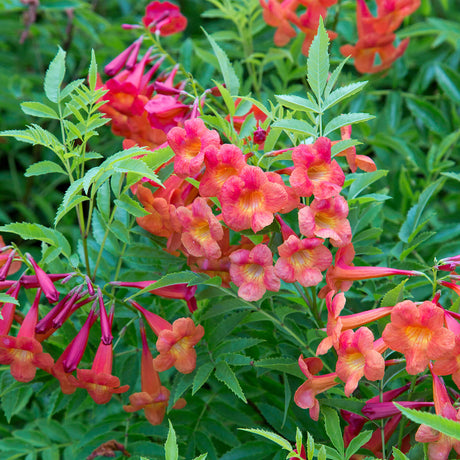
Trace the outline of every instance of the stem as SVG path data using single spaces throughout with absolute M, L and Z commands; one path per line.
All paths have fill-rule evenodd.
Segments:
M 386 460 L 385 443 L 385 435 L 384 431 L 385 421 L 383 418 L 380 422 L 380 428 L 382 444 L 382 460 Z M 384 387 L 383 383 L 383 379 L 382 378 L 379 382 L 379 398 L 380 402 L 383 402 L 383 387 Z

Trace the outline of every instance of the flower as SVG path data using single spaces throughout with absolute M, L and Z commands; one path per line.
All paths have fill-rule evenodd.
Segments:
M 153 1 L 147 5 L 144 16 L 142 20 L 143 24 L 153 33 L 156 33 L 161 36 L 165 36 L 177 33 L 183 31 L 187 25 L 187 20 L 180 12 L 179 7 L 167 1 L 163 2 L 157 1 Z
M 167 135 L 167 139 L 168 143 L 176 155 L 174 159 L 174 171 L 180 178 L 191 177 L 199 173 L 202 168 L 204 160 L 204 152 L 206 148 L 213 145 L 217 147 L 220 145 L 220 138 L 217 131 L 207 129 L 203 121 L 198 118 L 185 121 L 184 128 L 176 127 L 170 130 Z
M 150 326 L 158 338 L 156 344 L 157 349 L 160 354 L 153 360 L 155 369 L 159 372 L 166 370 L 174 366 L 180 372 L 186 374 L 190 373 L 195 369 L 196 363 L 196 353 L 194 346 L 200 341 L 204 334 L 204 329 L 202 325 L 195 326 L 191 318 L 179 318 L 172 324 L 152 312 L 147 310 L 136 302 L 129 301 L 135 308 L 142 313 Z
M 325 137 L 321 137 L 316 140 L 314 144 L 301 144 L 292 150 L 292 159 L 294 164 L 294 168 L 290 176 L 290 183 L 299 196 L 308 197 L 312 195 L 319 199 L 326 199 L 339 194 L 345 179 L 343 171 L 335 160 L 331 160 L 331 141 Z
M 0 336 L 8 335 L 10 331 L 14 317 L 16 309 L 16 303 L 12 302 L 5 302 L 1 304 L 0 317 Z M 21 285 L 19 282 L 14 282 L 9 288 L 6 293 L 6 294 L 15 299 L 17 299 Z
M 44 353 L 41 345 L 35 338 L 35 327 L 38 317 L 38 309 L 41 292 L 40 287 L 37 291 L 33 304 L 26 315 L 18 333 L 16 338 L 8 335 L 0 335 L 0 364 L 9 364 L 11 374 L 15 380 L 22 382 L 30 382 L 35 376 L 37 367 L 51 373 L 51 368 L 54 363 L 53 359 L 48 353 Z
M 296 235 L 291 235 L 283 244 L 278 247 L 279 258 L 276 262 L 275 267 L 275 272 L 278 277 L 287 282 L 291 283 L 297 280 L 303 287 L 314 286 L 320 283 L 323 277 L 321 271 L 325 270 L 332 263 L 332 254 L 323 244 L 323 240 L 316 238 L 299 239 Z
M 434 362 L 433 367 L 433 372 L 437 375 L 445 376 L 446 375 L 451 375 L 453 380 L 459 389 L 460 387 L 460 336 L 456 334 L 455 339 L 455 344 L 452 350 L 440 357 Z
M 273 256 L 271 250 L 265 244 L 258 244 L 252 250 L 242 249 L 233 252 L 230 256 L 231 263 L 230 268 L 230 275 L 232 282 L 239 286 L 238 295 L 242 298 L 248 301 L 252 301 L 259 300 L 263 296 L 267 289 L 275 292 L 280 289 L 280 280 L 275 274 L 273 263 Z
M 152 356 L 147 342 L 144 325 L 141 320 L 140 329 L 142 340 L 141 375 L 141 392 L 135 393 L 129 396 L 130 405 L 124 405 L 123 408 L 126 412 L 133 412 L 144 409 L 144 413 L 148 421 L 153 425 L 158 425 L 162 423 L 168 403 L 170 393 L 168 389 L 161 385 L 160 379 L 157 371 L 154 370 Z
M 414 302 L 407 300 L 395 305 L 391 314 L 391 321 L 384 329 L 382 337 L 388 347 L 405 355 L 407 372 L 412 375 L 423 372 L 431 359 L 438 359 L 451 352 L 455 344 L 455 336 L 453 332 L 444 327 L 444 314 L 443 310 L 430 301 L 425 301 L 418 308 Z
M 26 256 L 29 261 L 32 265 L 34 270 L 37 277 L 38 282 L 46 297 L 50 303 L 56 303 L 59 299 L 59 293 L 54 285 L 53 281 L 43 269 L 39 267 L 31 255 L 27 253 Z
M 108 333 L 111 337 L 111 327 L 113 319 L 113 308 L 106 323 L 102 319 L 106 314 L 105 309 L 102 302 L 101 311 L 101 329 L 102 337 L 92 365 L 91 369 L 77 369 L 77 380 L 75 384 L 77 387 L 86 389 L 91 398 L 98 404 L 105 404 L 109 402 L 113 394 L 118 394 L 126 392 L 129 388 L 129 385 L 120 386 L 120 381 L 118 377 L 112 375 L 113 351 L 113 347 L 112 343 L 104 343 L 104 336 Z M 108 331 L 104 330 L 108 327 Z
M 221 203 L 223 220 L 232 230 L 239 231 L 251 228 L 255 232 L 259 231 L 272 223 L 274 218 L 274 214 L 284 207 L 287 202 L 288 197 L 284 187 L 279 184 L 271 182 L 261 168 L 254 166 L 245 166 L 240 172 L 238 176 L 231 176 L 223 185 L 219 198 Z
M 340 336 L 337 351 L 338 356 L 336 368 L 336 372 L 338 377 L 345 382 L 345 394 L 348 398 L 357 387 L 359 380 L 364 376 L 369 380 L 373 381 L 382 379 L 384 375 L 385 367 L 384 359 L 381 354 L 387 347 L 381 338 L 375 342 L 372 332 L 366 327 L 361 327 L 355 333 L 350 329 L 343 332 Z
M 189 207 L 181 207 L 177 208 L 176 213 L 178 219 L 182 226 L 182 231 L 181 240 L 187 252 L 193 256 L 198 257 L 206 257 L 212 259 L 217 259 L 221 257 L 221 250 L 218 241 L 222 240 L 224 234 L 222 226 L 218 219 L 214 215 L 205 198 L 197 197 Z
M 274 37 L 274 41 L 275 45 L 280 47 L 286 45 L 297 33 L 290 23 L 297 25 L 299 25 L 299 18 L 294 14 L 298 4 L 296 0 L 285 0 L 280 2 L 279 0 L 268 0 L 268 4 L 266 0 L 259 0 L 263 10 L 263 20 L 269 25 L 277 28 Z
M 315 198 L 311 203 L 310 206 L 306 206 L 300 210 L 298 216 L 300 233 L 307 237 L 311 237 L 316 236 L 320 238 L 329 238 L 332 245 L 336 247 L 343 247 L 350 243 L 352 235 L 350 224 L 347 219 L 348 213 L 348 205 L 346 200 L 341 195 L 327 199 L 319 200 Z
M 301 355 L 298 361 L 301 370 L 307 378 L 307 379 L 297 390 L 294 396 L 294 400 L 297 405 L 304 409 L 310 409 L 310 417 L 314 420 L 318 420 L 319 416 L 319 403 L 316 398 L 316 395 L 325 391 L 337 385 L 336 380 L 337 376 L 336 372 L 319 376 L 315 375 L 324 367 L 321 359 L 315 357 L 309 358 L 305 358 Z

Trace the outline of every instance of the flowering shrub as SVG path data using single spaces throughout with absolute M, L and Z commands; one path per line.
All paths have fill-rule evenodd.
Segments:
M 0 441 L 5 458 L 35 457 L 43 450 L 45 458 L 95 458 L 99 456 L 179 459 L 178 444 L 186 458 L 336 458 L 416 458 L 445 459 L 459 452 L 460 433 L 457 415 L 460 349 L 458 247 L 456 148 L 460 75 L 438 59 L 435 69 L 411 79 L 408 67 L 397 59 L 410 50 L 409 38 L 428 33 L 421 22 L 409 27 L 397 45 L 395 32 L 420 6 L 419 2 L 358 1 L 351 6 L 334 1 L 210 0 L 215 8 L 206 10 L 202 17 L 232 22 L 235 30 L 215 32 L 212 20 L 201 38 L 188 36 L 177 53 L 171 51 L 192 20 L 175 3 L 149 2 L 138 21 L 120 25 L 130 37 L 99 73 L 94 50 L 86 78 L 66 81 L 71 53 L 59 48 L 44 76 L 43 95 L 21 103 L 22 112 L 41 121 L 0 133 L 8 143 L 11 137 L 43 150 L 40 160 L 28 162 L 25 178 L 57 176 L 57 201 L 50 199 L 52 222 L 24 216 L 2 220 L 0 243 L 0 354 L 3 421 L 19 427 Z M 353 77 L 349 57 L 359 73 L 376 73 L 369 82 Z M 435 75 L 442 93 L 424 97 Z M 269 49 L 270 27 L 276 27 L 274 42 L 284 50 Z M 256 49 L 261 33 L 267 36 L 264 53 Z M 411 84 L 398 87 L 398 70 Z M 32 184 L 38 196 L 45 182 Z M 225 46 L 227 41 L 239 44 L 242 50 Z M 349 26 L 356 23 L 356 45 Z M 439 215 L 431 212 L 439 198 Z

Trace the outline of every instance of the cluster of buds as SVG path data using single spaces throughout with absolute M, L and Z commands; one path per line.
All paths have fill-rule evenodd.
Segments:
M 21 382 L 30 382 L 35 378 L 38 367 L 58 379 L 63 394 L 71 394 L 82 387 L 97 404 L 107 404 L 114 394 L 124 393 L 129 390 L 129 385 L 120 385 L 120 379 L 112 374 L 113 360 L 113 346 L 112 325 L 114 317 L 114 303 L 108 315 L 101 289 L 95 288 L 91 280 L 86 276 L 81 283 L 71 289 L 63 296 L 56 287 L 57 280 L 63 284 L 80 279 L 77 273 L 47 274 L 28 253 L 24 256 L 29 268 L 16 280 L 6 279 L 21 268 L 21 260 L 14 249 L 5 246 L 0 236 L 0 244 L 3 249 L 0 255 L 0 285 L 12 299 L 1 304 L 0 329 L 0 364 L 9 365 L 12 377 Z M 172 324 L 132 301 L 133 308 L 144 316 L 158 338 L 156 344 L 158 355 L 153 359 L 143 326 L 141 330 L 143 348 L 141 372 L 142 392 L 147 393 L 152 400 L 144 408 L 148 420 L 155 425 L 162 422 L 169 399 L 169 391 L 161 385 L 158 373 L 174 366 L 179 372 L 189 373 L 194 370 L 196 362 L 195 346 L 204 335 L 203 326 L 195 326 L 191 318 L 179 318 Z M 46 342 L 77 310 L 83 312 L 82 307 L 92 302 L 89 312 L 80 315 L 83 324 L 75 336 L 56 360 L 42 349 Z M 186 300 L 191 312 L 196 309 L 195 288 L 180 284 L 162 288 L 153 288 L 149 291 L 156 296 Z M 90 369 L 79 368 L 85 352 L 92 327 L 99 318 L 100 324 L 100 342 Z M 35 289 L 35 298 L 25 316 L 15 309 L 21 289 Z M 113 282 L 117 286 L 141 288 L 154 285 L 154 281 L 136 282 Z M 130 396 L 131 405 L 123 407 L 129 412 L 139 409 L 139 392 Z M 41 304 L 42 294 L 52 307 L 40 318 L 39 307 L 46 308 Z M 174 407 L 183 407 L 186 401 L 180 400 Z M 34 274 L 27 274 L 30 269 Z
M 409 39 L 405 39 L 395 47 L 394 42 L 396 38 L 394 32 L 401 24 L 404 18 L 416 11 L 420 5 L 420 0 L 377 0 L 377 17 L 373 16 L 364 0 L 356 0 L 356 16 L 358 40 L 354 46 L 349 44 L 343 46 L 339 49 L 343 55 L 353 57 L 356 69 L 362 73 L 375 73 L 389 68 L 395 60 L 402 56 L 409 43 Z M 326 19 L 328 8 L 336 4 L 338 0 L 260 0 L 263 11 L 264 20 L 269 25 L 277 28 L 274 38 L 275 45 L 284 46 L 300 31 L 305 33 L 305 39 L 301 51 L 307 56 L 312 41 L 316 33 L 320 18 Z M 300 5 L 307 8 L 299 17 L 296 12 Z M 332 40 L 337 37 L 337 32 L 328 31 L 329 38 Z
M 415 376 L 421 374 L 418 381 L 425 380 L 427 369 L 431 372 L 433 383 L 433 399 L 426 401 L 395 401 L 403 406 L 415 409 L 434 405 L 436 414 L 459 422 L 460 417 L 448 395 L 445 384 L 440 376 L 450 376 L 458 389 L 450 389 L 458 401 L 460 385 L 460 315 L 441 306 L 439 293 L 430 301 L 416 303 L 410 300 L 400 302 L 393 306 L 383 307 L 348 315 L 340 315 L 346 304 L 345 294 L 331 289 L 326 296 L 326 304 L 328 312 L 327 336 L 318 346 L 317 355 L 322 355 L 333 347 L 337 355 L 336 372 L 318 375 L 324 365 L 319 357 L 299 358 L 299 366 L 307 379 L 298 389 L 295 395 L 295 402 L 301 407 L 310 410 L 310 416 L 317 421 L 319 414 L 319 403 L 317 395 L 337 385 L 341 381 L 345 383 L 345 395 L 350 397 L 362 377 L 372 381 L 383 380 L 386 366 L 405 364 L 406 373 Z M 389 439 L 401 420 L 401 414 L 392 401 L 409 388 L 409 384 L 402 388 L 383 393 L 383 399 L 377 396 L 366 403 L 360 414 L 343 413 L 349 425 L 345 431 L 344 440 L 347 445 L 358 433 L 367 421 L 388 418 L 385 428 L 385 440 Z M 416 434 L 416 441 L 429 443 L 429 458 L 447 459 L 452 448 L 460 453 L 460 444 L 452 438 L 422 424 Z M 449 275 L 453 281 L 459 280 L 455 270 L 458 265 L 459 255 L 441 260 L 435 268 L 452 271 Z M 372 332 L 366 325 L 387 316 L 391 316 L 380 337 L 375 340 Z M 380 431 L 375 433 L 365 446 L 381 459 L 382 439 Z M 338 270 L 368 271 L 368 277 L 383 275 L 382 267 L 347 267 L 341 263 Z M 454 282 L 443 280 L 438 282 L 460 295 L 460 287 Z M 401 353 L 401 358 L 385 360 L 384 355 L 386 350 Z M 411 446 L 408 440 L 401 445 L 406 452 Z M 389 269 L 387 275 L 398 274 Z M 343 291 L 348 289 L 341 284 L 339 288 Z M 343 281 L 349 280 L 345 274 Z
M 125 146 L 131 146 L 136 144 L 153 149 L 163 144 L 166 140 L 166 134 L 172 127 L 182 126 L 184 121 L 192 115 L 194 106 L 186 103 L 184 93 L 185 81 L 174 83 L 178 70 L 177 66 L 168 71 L 160 72 L 160 68 L 165 59 L 165 56 L 151 56 L 150 49 L 138 60 L 141 47 L 144 37 L 142 36 L 104 67 L 105 73 L 112 77 L 103 84 L 99 81 L 99 87 L 107 91 L 101 100 L 106 102 L 99 109 L 111 119 L 112 133 L 125 138 Z M 147 6 L 143 22 L 145 28 L 159 35 L 168 35 L 182 31 L 186 26 L 187 22 L 185 18 L 179 11 L 178 7 L 168 2 L 160 2 L 154 1 Z

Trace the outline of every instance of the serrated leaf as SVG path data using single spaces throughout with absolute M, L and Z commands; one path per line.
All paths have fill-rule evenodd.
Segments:
M 410 236 L 409 240 L 410 246 L 403 251 L 401 253 L 399 257 L 400 260 L 402 261 L 415 249 L 422 243 L 424 242 L 433 236 L 436 235 L 436 232 L 424 232 L 417 235 L 412 238 Z M 423 223 L 424 227 L 425 223 Z
M 322 94 L 327 82 L 329 67 L 329 57 L 328 53 L 329 37 L 325 29 L 322 17 L 320 19 L 317 33 L 314 38 L 310 47 L 307 62 L 307 79 L 308 83 L 316 97 L 318 102 L 320 102 Z
M 275 95 L 276 99 L 284 106 L 296 111 L 311 112 L 319 113 L 320 109 L 317 103 L 301 97 L 293 95 Z
M 359 450 L 359 448 L 369 441 L 372 436 L 372 431 L 368 430 L 368 431 L 361 432 L 351 440 L 346 450 L 345 455 L 345 459 L 347 460 L 355 453 Z
M 210 363 L 206 363 L 206 364 L 201 365 L 197 370 L 193 381 L 192 394 L 193 395 L 206 383 L 210 376 L 214 368 L 214 364 Z
M 205 460 L 207 457 L 207 453 L 206 453 L 199 455 L 200 456 L 194 458 L 193 460 Z
M 62 249 L 62 252 L 66 257 L 70 257 L 71 250 L 70 245 L 65 237 L 59 232 L 57 230 L 51 229 L 39 224 L 27 223 L 10 223 L 0 227 L 0 231 L 14 233 L 25 239 L 33 239 L 43 241 L 46 243 Z
M 0 303 L 11 303 L 16 305 L 20 305 L 19 304 L 18 300 L 5 293 L 0 293 Z
M 327 136 L 330 133 L 344 126 L 364 122 L 375 118 L 374 116 L 367 113 L 348 113 L 346 114 L 342 114 L 332 119 L 326 126 L 323 133 L 323 136 Z
M 393 446 L 393 451 L 392 451 L 394 459 L 395 460 L 409 460 L 409 457 L 408 457 L 398 449 L 397 448 Z
M 454 101 L 458 104 L 460 104 L 460 74 L 452 69 L 446 65 L 437 65 L 435 68 L 436 79 L 443 90 L 450 99 Z
M 164 446 L 165 450 L 165 460 L 177 460 L 179 455 L 178 450 L 178 448 L 176 438 L 176 434 L 172 424 L 170 420 L 168 420 L 169 424 L 169 429 L 167 438 Z
M 25 102 L 21 104 L 21 108 L 23 112 L 29 115 L 33 116 L 46 118 L 59 119 L 59 117 L 55 110 L 48 106 L 39 102 L 35 102 Z
M 398 235 L 401 241 L 408 243 L 419 227 L 419 222 L 427 204 L 431 197 L 436 193 L 443 183 L 445 179 L 441 178 L 431 184 L 422 192 L 416 205 L 411 208 L 408 213 L 406 219 L 402 225 Z
M 348 98 L 361 91 L 362 89 L 368 82 L 364 81 L 362 82 L 355 82 L 337 89 L 330 93 L 328 97 L 324 100 L 323 107 L 323 111 L 328 109 L 347 98 Z
M 254 366 L 268 369 L 272 369 L 276 371 L 283 372 L 299 377 L 302 377 L 303 375 L 299 368 L 298 364 L 287 358 L 266 358 L 254 362 Z
M 344 443 L 341 430 L 339 418 L 336 410 L 332 409 L 328 407 L 323 407 L 322 410 L 324 417 L 325 428 L 329 438 L 334 446 L 343 458 L 344 452 Z
M 223 78 L 227 88 L 232 96 L 238 95 L 240 83 L 231 63 L 226 54 L 220 47 L 214 39 L 203 29 L 204 32 L 213 49 L 215 55 L 216 55 L 221 71 Z
M 92 49 L 91 52 L 91 61 L 89 69 L 88 78 L 89 87 L 91 91 L 94 91 L 96 87 L 97 79 L 97 63 L 96 61 L 94 49 Z
M 327 82 L 324 92 L 324 98 L 328 98 L 328 97 L 332 90 L 345 64 L 349 59 L 351 57 L 346 57 L 345 59 L 340 62 L 340 63 L 334 70 L 331 74 Z
M 460 424 L 456 421 L 445 418 L 441 416 L 404 407 L 395 402 L 394 404 L 401 412 L 405 416 L 415 423 L 426 425 L 448 436 L 457 440 L 460 440 Z
M 282 128 L 290 132 L 298 134 L 304 134 L 302 135 L 317 137 L 317 132 L 316 128 L 312 125 L 306 122 L 301 120 L 289 119 L 283 119 L 277 121 L 272 124 L 272 127 Z
M 337 155 L 343 151 L 349 148 L 357 145 L 361 145 L 361 142 L 358 141 L 353 139 L 344 139 L 346 140 L 339 141 L 333 145 L 331 147 L 331 157 L 333 157 Z
M 78 79 L 71 82 L 65 86 L 61 92 L 60 97 L 61 102 L 64 99 L 68 96 L 86 80 L 83 79 Z
M 303 438 L 301 430 L 297 427 L 296 428 L 296 439 L 295 437 L 296 443 L 296 449 L 300 454 L 303 443 Z M 309 434 L 308 432 L 307 434 Z
M 220 381 L 224 383 L 232 392 L 246 403 L 247 401 L 245 396 L 242 390 L 238 380 L 235 375 L 233 371 L 230 367 L 225 361 L 220 361 L 216 366 L 215 377 Z
M 65 207 L 61 206 L 59 208 L 54 220 L 54 226 L 56 226 L 63 217 L 74 208 L 84 201 L 89 201 L 89 198 L 85 196 L 79 195 L 74 195 L 67 202 Z
M 354 180 L 350 187 L 348 194 L 348 200 L 354 199 L 366 188 L 373 183 L 381 178 L 386 176 L 388 174 L 388 170 L 377 170 L 377 171 L 365 173 L 360 173 L 353 176 Z
M 67 174 L 57 163 L 47 160 L 43 160 L 45 161 L 40 161 L 29 166 L 24 174 L 25 177 L 36 176 L 45 174 L 54 173 Z
M 402 281 L 395 287 L 386 293 L 382 298 L 380 303 L 380 307 L 384 307 L 393 306 L 402 301 L 404 297 L 404 290 L 405 284 L 408 280 L 407 278 Z
M 266 430 L 254 428 L 255 429 L 243 428 L 239 428 L 239 430 L 244 431 L 261 436 L 273 442 L 281 447 L 286 450 L 291 451 L 292 447 L 289 441 L 277 434 Z
M 141 217 L 151 214 L 143 208 L 139 203 L 127 195 L 122 193 L 118 199 L 114 200 L 114 204 L 123 209 L 130 214 L 136 217 Z
M 60 100 L 60 87 L 63 81 L 65 73 L 65 62 L 66 52 L 59 47 L 58 52 L 50 64 L 46 73 L 44 81 L 44 88 L 46 96 L 51 102 L 58 103 Z
M 308 460 L 312 460 L 313 458 L 315 448 L 314 441 L 314 440 L 310 433 L 307 433 L 307 439 L 306 450 L 307 458 Z

